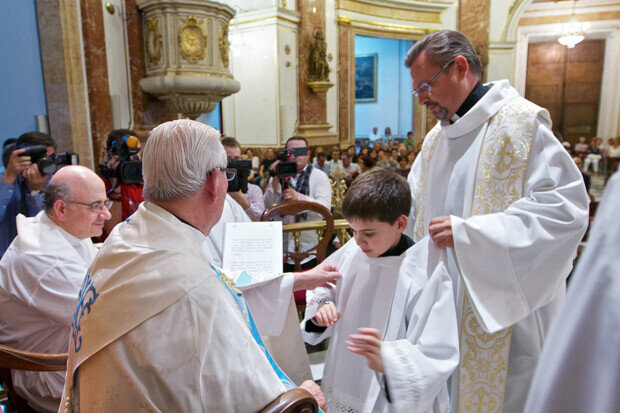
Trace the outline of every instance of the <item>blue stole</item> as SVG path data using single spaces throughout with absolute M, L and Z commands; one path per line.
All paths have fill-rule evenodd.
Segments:
M 272 368 L 287 390 L 298 388 L 286 375 L 277 364 L 268 351 L 257 329 L 246 301 L 241 292 L 234 284 L 233 281 L 215 267 L 211 265 L 211 267 L 215 272 L 219 280 L 226 290 L 230 293 L 242 314 L 247 326 L 249 329 L 255 341 L 261 349 L 270 364 Z

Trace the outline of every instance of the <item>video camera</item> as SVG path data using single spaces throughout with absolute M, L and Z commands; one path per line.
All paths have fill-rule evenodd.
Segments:
M 228 192 L 236 192 L 240 190 L 243 193 L 247 193 L 248 189 L 248 178 L 251 172 L 252 166 L 252 162 L 249 160 L 232 160 L 232 159 L 228 161 L 227 168 L 236 169 L 236 174 L 234 179 L 228 182 Z
M 47 156 L 47 147 L 44 145 L 20 145 L 11 144 L 4 148 L 2 159 L 4 167 L 6 168 L 11 154 L 14 150 L 25 148 L 26 150 L 17 156 L 30 156 L 32 164 L 36 164 L 41 175 L 52 175 L 60 168 L 67 165 L 77 165 L 79 162 L 79 158 L 77 154 L 72 152 L 57 153 Z
M 119 164 L 117 168 L 113 169 L 104 164 L 100 166 L 100 172 L 101 176 L 108 179 L 112 178 L 116 178 L 121 182 L 129 184 L 143 183 L 142 168 L 142 162 L 131 160 L 140 150 L 138 137 L 132 136 L 123 136 L 122 139 L 113 141 L 108 151 L 108 159 L 115 155 L 118 155 Z
M 306 156 L 308 152 L 308 147 L 299 147 L 301 148 L 296 148 L 279 151 L 277 152 L 276 157 L 280 162 L 276 166 L 276 175 L 280 178 L 288 178 L 293 177 L 297 175 L 297 163 L 289 160 L 293 156 Z

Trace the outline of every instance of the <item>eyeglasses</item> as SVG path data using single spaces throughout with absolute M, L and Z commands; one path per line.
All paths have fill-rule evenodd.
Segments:
M 227 168 L 217 167 L 207 171 L 207 176 L 208 176 L 213 172 L 217 170 L 218 170 L 225 173 L 227 181 L 232 181 L 235 177 L 237 174 L 237 169 L 233 168 Z
M 113 203 L 111 200 L 107 199 L 104 201 L 95 201 L 91 203 L 86 203 L 75 201 L 68 201 L 71 203 L 77 204 L 84 205 L 89 207 L 90 212 L 97 213 L 98 213 L 102 212 L 104 208 L 109 210 L 111 207 Z
M 430 94 L 432 89 L 431 84 L 450 64 L 454 62 L 454 60 L 452 60 L 444 64 L 444 65 L 428 82 L 420 84 L 418 88 L 414 88 L 413 93 L 414 96 L 419 96 L 420 93 L 426 93 Z

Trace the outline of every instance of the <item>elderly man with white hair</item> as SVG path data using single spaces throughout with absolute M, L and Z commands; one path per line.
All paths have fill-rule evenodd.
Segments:
M 97 409 L 103 411 L 226 411 L 247 412 L 260 410 L 292 385 L 265 350 L 243 295 L 223 272 L 210 265 L 203 249 L 206 236 L 220 218 L 227 191 L 227 181 L 234 171 L 226 170 L 227 160 L 218 132 L 209 126 L 190 120 L 179 120 L 161 124 L 152 131 L 143 151 L 144 196 L 146 200 L 127 221 L 114 228 L 89 270 L 80 293 L 72 327 L 67 374 L 62 407 L 73 411 Z M 315 270 L 314 284 L 324 284 L 338 277 L 326 266 Z M 300 387 L 307 389 L 321 402 L 322 396 L 314 382 L 305 382 Z

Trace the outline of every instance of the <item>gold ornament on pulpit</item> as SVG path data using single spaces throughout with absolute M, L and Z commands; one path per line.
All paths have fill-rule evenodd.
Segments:
M 229 68 L 229 56 L 228 51 L 229 51 L 228 28 L 228 24 L 221 23 L 221 29 L 218 43 L 219 47 L 220 54 L 221 60 L 225 68 Z
M 151 65 L 156 65 L 160 62 L 161 58 L 162 48 L 162 36 L 159 24 L 160 18 L 146 18 L 147 32 L 146 49 L 148 58 Z
M 205 30 L 201 25 L 205 22 L 197 19 L 195 16 L 190 16 L 188 19 L 184 20 L 179 32 L 178 36 L 179 52 L 182 58 L 191 63 L 196 63 L 205 58 L 206 53 L 207 37 Z

